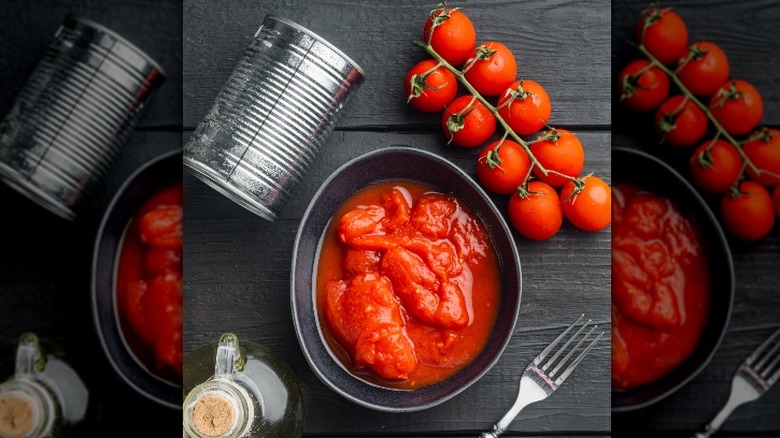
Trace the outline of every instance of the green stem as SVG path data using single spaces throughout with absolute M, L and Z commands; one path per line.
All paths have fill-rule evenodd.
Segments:
M 760 173 L 760 171 L 747 156 L 742 149 L 739 142 L 730 135 L 715 118 L 707 106 L 702 103 L 679 79 L 675 72 L 672 71 L 660 62 L 641 44 L 636 46 L 639 51 L 653 64 L 669 76 L 687 98 L 702 110 L 716 129 L 720 135 L 733 145 L 747 166 L 756 173 Z

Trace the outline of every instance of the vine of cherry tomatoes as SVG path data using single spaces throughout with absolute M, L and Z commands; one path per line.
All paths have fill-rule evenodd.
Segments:
M 423 29 L 423 41 L 417 43 L 432 57 L 416 64 L 407 73 L 404 85 L 408 103 L 418 110 L 431 113 L 442 112 L 441 127 L 447 142 L 463 148 L 483 148 L 476 161 L 476 176 L 485 189 L 497 194 L 509 195 L 508 212 L 511 223 L 520 234 L 532 240 L 545 240 L 554 236 L 560 228 L 564 217 L 577 228 L 587 231 L 600 231 L 611 223 L 611 189 L 605 182 L 596 176 L 583 174 L 585 159 L 584 148 L 575 134 L 565 130 L 550 127 L 551 104 L 549 96 L 541 84 L 532 80 L 518 78 L 517 62 L 511 50 L 500 41 L 486 41 L 477 45 L 476 32 L 470 19 L 458 8 L 450 8 L 443 3 L 430 13 Z M 491 141 L 499 126 L 504 130 L 499 139 Z M 468 93 L 457 97 L 460 82 Z M 528 142 L 519 136 L 536 134 L 536 138 Z
M 780 130 L 759 126 L 763 115 L 763 99 L 755 86 L 742 78 L 731 78 L 728 57 L 718 45 L 709 41 L 700 41 L 689 44 L 688 30 L 682 18 L 670 9 L 653 5 L 644 10 L 636 26 L 636 42 L 644 58 L 629 63 L 618 75 L 618 90 L 621 102 L 625 107 L 636 112 L 653 113 L 654 126 L 662 143 L 674 147 L 691 149 L 688 170 L 689 179 L 703 193 L 720 196 L 720 215 L 723 225 L 735 236 L 744 240 L 760 240 L 771 231 L 780 212 Z

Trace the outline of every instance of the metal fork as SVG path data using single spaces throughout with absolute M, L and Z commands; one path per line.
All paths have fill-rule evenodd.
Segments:
M 542 363 L 558 344 L 579 322 L 585 316 L 582 315 L 573 323 L 539 354 L 533 360 L 526 368 L 520 380 L 517 399 L 509 411 L 493 427 L 492 431 L 482 433 L 479 438 L 495 438 L 504 433 L 510 424 L 522 409 L 531 404 L 545 399 L 555 392 L 558 388 L 574 370 L 604 333 L 602 332 L 592 340 L 566 368 L 562 368 L 583 343 L 598 326 L 594 325 L 554 367 L 550 369 L 559 357 L 569 346 L 585 329 L 591 322 L 590 318 L 567 340 L 563 346 L 559 349 L 543 364 Z
M 695 433 L 694 438 L 706 438 L 715 433 L 735 409 L 741 405 L 755 400 L 762 396 L 780 377 L 780 329 L 778 329 L 753 352 L 737 369 L 732 380 L 730 395 L 725 405 L 706 427 L 704 432 Z

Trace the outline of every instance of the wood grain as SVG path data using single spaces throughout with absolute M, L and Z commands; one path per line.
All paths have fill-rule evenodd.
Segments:
M 780 226 L 776 226 L 768 237 L 756 243 L 746 243 L 729 236 L 736 278 L 736 290 L 730 324 L 722 343 L 712 361 L 701 374 L 676 393 L 657 405 L 631 414 L 612 415 L 613 434 L 623 435 L 642 430 L 654 434 L 664 432 L 690 436 L 691 432 L 699 430 L 715 415 L 727 398 L 732 375 L 738 366 L 780 323 L 780 296 L 777 285 L 780 281 Z M 741 77 L 754 83 L 763 95 L 765 108 L 764 124 L 775 127 L 780 123 L 780 94 L 778 90 L 778 76 L 773 72 L 780 61 L 780 52 L 776 40 L 776 24 L 780 18 L 780 3 L 768 1 L 732 2 L 689 1 L 674 3 L 674 8 L 687 24 L 691 41 L 710 40 L 722 47 L 730 61 L 732 76 Z M 613 145 L 638 148 L 664 159 L 685 176 L 689 150 L 673 150 L 658 145 L 648 118 L 624 111 L 615 104 L 613 114 Z M 737 410 L 721 429 L 724 436 L 763 434 L 774 436 L 780 434 L 780 391 L 772 390 L 758 401 Z M 623 41 L 632 35 L 635 23 L 646 4 L 641 1 L 613 1 L 613 76 L 636 55 L 635 50 L 624 46 Z M 713 211 L 718 212 L 719 197 L 704 196 Z
M 426 57 L 424 52 L 412 44 L 412 40 L 420 39 L 424 22 L 436 2 L 403 1 L 381 2 L 284 0 L 267 2 L 241 1 L 222 2 L 189 0 L 184 2 L 184 86 L 187 91 L 184 106 L 184 126 L 193 129 L 204 115 L 266 15 L 273 14 L 291 19 L 319 34 L 355 60 L 367 73 L 367 78 L 339 126 L 351 128 L 433 126 L 440 122 L 437 116 L 419 113 L 406 105 L 402 86 L 407 70 Z M 551 125 L 591 125 L 604 127 L 610 125 L 609 34 L 609 3 L 602 0 L 552 2 L 538 1 L 518 3 L 495 0 L 482 0 L 449 6 L 462 6 L 476 28 L 478 42 L 496 40 L 505 43 L 516 56 L 520 76 L 535 80 L 545 86 L 553 103 Z
M 438 134 L 338 132 L 331 139 L 277 222 L 268 222 L 250 213 L 189 175 L 185 175 L 185 200 L 187 207 L 185 222 L 185 352 L 216 339 L 225 330 L 266 346 L 289 362 L 302 382 L 307 410 L 306 434 L 342 435 L 375 433 L 385 435 L 472 432 L 488 428 L 503 415 L 514 400 L 519 375 L 527 363 L 569 323 L 584 311 L 609 332 L 609 232 L 583 233 L 566 223 L 560 233 L 548 242 L 531 242 L 515 234 L 523 271 L 522 310 L 512 342 L 495 368 L 479 382 L 451 401 L 426 411 L 401 416 L 371 411 L 348 402 L 320 382 L 306 363 L 296 339 L 289 306 L 290 264 L 296 232 L 302 215 L 317 188 L 330 173 L 350 159 L 367 152 L 397 144 L 407 145 L 441 154 L 473 176 L 476 152 L 447 146 Z M 606 432 L 610 429 L 609 386 L 609 343 L 601 342 L 558 394 L 543 403 L 527 408 L 512 426 L 513 431 L 557 434 L 565 431 Z M 579 135 L 585 145 L 587 168 L 609 180 L 609 133 L 583 131 Z M 495 196 L 495 204 L 504 212 L 508 197 Z

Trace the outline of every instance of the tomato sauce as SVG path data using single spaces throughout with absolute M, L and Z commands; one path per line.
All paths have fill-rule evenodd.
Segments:
M 123 237 L 117 273 L 117 302 L 123 334 L 133 352 L 150 370 L 163 377 L 173 381 L 180 381 L 182 373 L 182 322 L 181 318 L 182 298 L 182 183 L 175 183 L 158 191 L 145 202 L 132 218 Z
M 708 318 L 710 295 L 710 280 L 709 269 L 700 234 L 690 220 L 667 198 L 641 189 L 631 184 L 617 183 L 613 186 L 612 272 L 612 384 L 614 389 L 627 389 L 654 382 L 681 364 L 695 349 Z
M 382 182 L 358 191 L 341 206 L 326 230 L 320 249 L 316 288 L 319 317 L 330 349 L 348 369 L 365 379 L 386 386 L 404 389 L 420 388 L 442 381 L 467 365 L 483 350 L 496 321 L 500 299 L 500 278 L 498 261 L 483 225 L 468 207 L 454 196 L 436 192 L 432 187 L 405 181 Z

